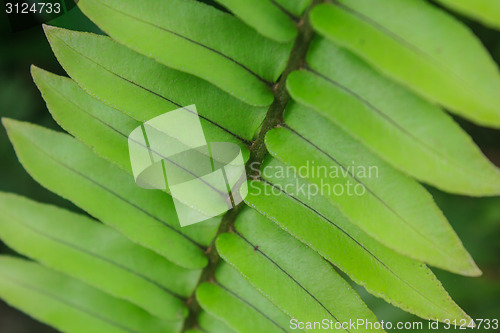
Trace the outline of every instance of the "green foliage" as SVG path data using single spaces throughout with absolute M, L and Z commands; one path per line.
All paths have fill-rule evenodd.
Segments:
M 468 135 L 440 108 L 426 101 L 380 75 L 355 55 L 322 39 L 318 39 L 311 46 L 307 59 L 310 70 L 295 72 L 290 75 L 287 83 L 290 93 L 297 102 L 313 109 L 339 126 L 402 171 L 422 181 L 446 191 L 471 195 L 497 195 L 500 188 L 500 172 L 491 162 L 487 160 Z
M 445 319 L 451 315 L 455 318 L 463 318 L 464 314 L 452 301 L 430 270 L 424 265 L 389 249 L 376 241 L 350 222 L 322 196 L 315 196 L 309 199 L 307 195 L 299 195 L 284 192 L 272 197 L 264 197 L 250 193 L 246 200 L 248 204 L 276 223 L 283 229 L 307 245 L 347 274 L 356 282 L 363 286 L 373 294 L 426 319 Z M 256 193 L 266 191 L 265 187 L 278 186 L 289 189 L 291 193 L 296 193 L 296 188 L 307 184 L 302 179 L 298 184 L 294 178 L 277 177 L 270 174 L 264 182 L 254 187 Z M 266 163 L 266 168 L 280 166 L 279 162 L 273 159 Z
M 196 285 L 200 271 L 184 269 L 169 262 L 162 257 L 131 242 L 115 231 L 86 217 L 53 207 L 39 204 L 23 198 L 5 194 L 0 194 L 0 206 L 5 213 L 1 218 L 0 235 L 12 248 L 46 265 L 69 275 L 79 278 L 90 285 L 142 307 L 158 317 L 171 320 L 184 318 L 188 313 L 178 296 L 188 297 Z
M 500 128 L 500 114 L 496 100 L 500 90 L 500 78 L 497 66 L 485 49 L 468 28 L 455 19 L 424 1 L 416 0 L 379 0 L 374 7 L 371 0 L 339 0 L 337 5 L 325 5 L 317 6 L 311 15 L 313 25 L 321 34 L 356 53 L 380 71 L 403 84 L 418 93 L 479 124 Z M 401 15 L 401 13 L 411 13 L 411 15 Z
M 335 271 L 332 267 L 312 250 L 298 241 L 254 211 L 250 210 L 244 210 L 237 219 L 235 225 L 235 234 L 222 234 L 217 241 L 217 248 L 224 260 L 231 264 L 259 290 L 286 313 L 300 321 L 320 321 L 325 318 L 330 320 L 344 322 L 354 318 L 364 319 L 368 321 L 376 321 L 375 317 L 363 303 L 359 297 L 346 282 Z
M 107 332 L 111 333 L 140 332 L 150 333 L 167 332 L 176 332 L 181 328 L 182 321 L 168 321 L 159 319 L 140 308 L 125 301 L 120 300 L 87 285 L 77 280 L 55 272 L 41 265 L 26 260 L 4 256 L 0 258 L 0 291 L 4 299 L 11 304 L 20 308 L 39 320 L 46 322 L 63 331 L 80 333 L 89 332 Z
M 459 12 L 472 18 L 476 18 L 485 24 L 494 28 L 500 29 L 500 3 L 495 0 L 475 0 L 474 2 L 467 0 L 436 0 L 439 2 Z
M 475 36 L 462 23 L 432 5 L 416 0 L 337 0 L 334 5 L 307 0 L 218 0 L 231 14 L 193 0 L 79 0 L 80 9 L 110 37 L 45 26 L 46 34 L 54 53 L 71 78 L 61 77 L 34 66 L 31 73 L 54 119 L 70 135 L 9 119 L 2 120 L 22 165 L 43 186 L 85 210 L 91 218 L 10 194 L 0 194 L 0 237 L 16 251 L 41 263 L 7 257 L 0 258 L 0 296 L 12 305 L 65 332 L 201 332 L 218 333 L 291 332 L 290 320 L 347 322 L 360 319 L 372 322 L 378 320 L 339 271 L 374 295 L 423 319 L 450 320 L 469 319 L 426 265 L 467 276 L 478 276 L 480 271 L 428 191 L 417 180 L 454 194 L 489 196 L 500 194 L 500 173 L 442 107 L 480 124 L 496 128 L 500 127 L 500 109 L 495 101 L 500 89 L 500 78 L 497 66 Z M 169 191 L 140 189 L 134 182 L 128 155 L 128 134 L 141 123 L 169 111 L 196 103 L 207 140 L 238 143 L 248 164 L 250 194 L 240 206 L 225 215 L 181 229 Z M 481 11 L 493 1 L 457 2 L 453 7 L 487 23 L 497 22 L 494 11 Z M 324 185 L 357 186 L 363 194 L 302 193 L 299 188 Z M 319 167 L 338 171 L 335 178 L 313 171 Z M 376 170 L 376 176 L 363 178 L 354 169 Z M 282 174 L 289 167 L 308 172 Z
M 274 82 L 285 67 L 289 46 L 273 42 L 257 34 L 242 22 L 233 17 L 194 1 L 175 0 L 167 1 L 150 1 L 146 2 L 111 0 L 83 0 L 78 4 L 82 11 L 104 31 L 116 40 L 141 53 L 145 54 L 170 67 L 201 77 L 230 94 L 252 105 L 265 106 L 272 104 L 273 96 L 264 81 Z
M 219 3 L 223 5 L 232 12 L 244 22 L 255 29 L 260 33 L 265 36 L 276 41 L 285 43 L 290 41 L 297 36 L 297 29 L 294 23 L 289 18 L 285 12 L 268 0 L 256 0 L 252 2 L 235 0 L 218 0 Z
M 10 138 L 13 143 L 19 158 L 32 177 L 50 190 L 70 200 L 103 222 L 113 226 L 134 241 L 155 251 L 181 266 L 188 268 L 203 268 L 208 262 L 200 246 L 176 224 L 177 219 L 172 199 L 166 194 L 141 189 L 137 192 L 137 187 L 131 176 L 95 154 L 88 148 L 68 135 L 52 131 L 33 125 L 10 120 L 3 120 Z
M 410 178 L 396 171 L 353 139 L 350 138 L 337 127 L 324 121 L 315 115 L 309 115 L 307 122 L 304 118 L 307 112 L 293 110 L 293 116 L 285 118 L 286 124 L 291 127 L 270 130 L 266 137 L 266 144 L 271 154 L 286 164 L 305 170 L 304 179 L 320 188 L 328 181 L 330 176 L 318 171 L 331 167 L 335 170 L 345 170 L 336 177 L 336 184 L 340 184 L 341 188 L 348 189 L 350 183 L 354 186 L 360 185 L 365 191 L 351 194 L 346 191 L 339 196 L 340 191 L 326 191 L 325 195 L 335 204 L 344 215 L 374 238 L 383 244 L 401 253 L 427 263 L 465 275 L 476 275 L 480 273 L 441 212 L 423 187 Z M 370 177 L 363 177 L 355 170 L 368 170 L 376 166 L 377 173 Z

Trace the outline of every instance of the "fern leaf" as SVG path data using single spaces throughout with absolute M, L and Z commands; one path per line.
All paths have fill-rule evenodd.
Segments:
M 137 333 L 180 332 L 182 325 L 182 321 L 167 321 L 158 319 L 140 308 L 122 300 L 119 300 L 78 281 L 48 269 L 38 264 L 21 259 L 5 256 L 0 256 L 0 296 L 10 304 L 17 307 L 39 319 L 65 332 L 83 333 L 88 332 L 127 333 Z
M 341 0 L 335 5 L 327 5 L 317 6 L 311 15 L 313 24 L 321 34 L 354 52 L 388 76 L 404 84 L 423 96 L 448 108 L 454 112 L 481 125 L 500 128 L 500 111 L 496 100 L 500 90 L 500 77 L 498 68 L 485 49 L 471 31 L 458 21 L 423 1 L 417 0 L 377 0 L 377 6 L 371 6 L 371 0 L 361 0 L 347 1 Z
M 187 310 L 180 297 L 187 297 L 192 293 L 201 272 L 200 270 L 187 270 L 174 265 L 155 253 L 134 244 L 113 230 L 82 216 L 53 207 L 36 203 L 21 197 L 0 193 L 0 207 L 3 213 L 0 222 L 0 238 L 13 249 L 53 268 L 81 280 L 118 298 L 125 299 L 157 316 L 166 320 L 181 320 L 187 316 Z

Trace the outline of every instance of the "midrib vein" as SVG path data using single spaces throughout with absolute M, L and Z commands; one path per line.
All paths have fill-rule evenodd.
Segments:
M 247 176 L 250 180 L 258 176 L 250 171 L 258 164 L 259 168 L 268 152 L 265 143 L 265 137 L 268 131 L 276 127 L 283 122 L 283 114 L 287 105 L 290 100 L 290 96 L 286 89 L 286 81 L 290 73 L 300 68 L 305 62 L 305 57 L 314 33 L 309 20 L 309 12 L 316 5 L 325 0 L 313 0 L 298 23 L 298 34 L 290 54 L 286 67 L 277 83 L 273 86 L 274 100 L 270 106 L 262 123 L 259 134 L 250 147 L 250 157 L 246 165 L 247 172 Z M 224 215 L 216 235 L 206 252 L 209 263 L 204 269 L 193 293 L 187 302 L 190 313 L 184 324 L 183 332 L 191 328 L 196 326 L 197 318 L 201 308 L 196 299 L 195 293 L 201 283 L 210 281 L 211 282 L 215 281 L 214 274 L 216 267 L 220 260 L 220 256 L 215 247 L 215 241 L 221 233 L 229 232 L 233 232 L 233 226 L 236 219 L 244 206 L 243 202 L 236 207 Z

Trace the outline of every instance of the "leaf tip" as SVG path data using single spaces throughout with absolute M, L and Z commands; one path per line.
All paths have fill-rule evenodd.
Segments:
M 46 35 L 48 37 L 58 29 L 57 27 L 45 24 L 42 24 L 42 29 L 43 27 L 44 32 Z
M 38 86 L 38 82 L 40 77 L 46 73 L 46 71 L 40 68 L 33 64 L 30 67 L 30 73 L 33 79 L 34 83 Z
M 72 31 L 66 29 L 55 26 L 47 25 L 45 24 L 42 26 L 47 39 L 52 46 L 54 38 L 55 37 L 57 37 L 62 36 L 60 35 L 64 32 Z
M 469 265 L 470 267 L 466 270 L 465 270 L 463 274 L 467 276 L 473 277 L 477 277 L 482 276 L 483 272 L 482 271 L 472 259 L 471 260 L 471 264 Z
M 3 117 L 1 118 L 2 124 L 7 131 L 8 132 L 9 132 L 14 124 L 14 127 L 16 122 L 14 119 L 5 117 Z
M 3 125 L 7 132 L 7 134 L 11 142 L 14 143 L 15 141 L 15 137 L 16 133 L 20 133 L 24 131 L 22 130 L 28 129 L 29 126 L 33 126 L 35 125 L 28 123 L 30 122 L 20 121 L 15 119 L 9 118 L 5 118 L 5 117 L 1 119 Z

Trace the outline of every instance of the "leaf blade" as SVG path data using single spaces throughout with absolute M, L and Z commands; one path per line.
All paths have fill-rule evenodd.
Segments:
M 82 0 L 78 5 L 82 11 L 112 37 L 133 49 L 151 56 L 170 67 L 196 75 L 210 82 L 235 97 L 251 105 L 266 106 L 272 104 L 273 96 L 264 80 L 274 81 L 284 68 L 286 47 L 272 44 L 235 19 L 208 6 L 192 1 L 172 1 L 168 3 L 157 1 L 139 5 L 134 1 L 120 2 L 112 0 Z M 262 44 L 277 61 L 278 66 L 270 61 L 264 64 L 260 63 L 251 48 L 250 40 Z M 227 44 L 224 34 L 237 32 L 240 38 L 247 39 L 245 43 L 237 42 Z M 209 38 L 209 36 L 220 36 L 220 38 Z M 140 19 L 136 13 L 141 13 Z M 208 34 L 207 29 L 213 33 Z M 181 11 L 184 15 L 178 15 Z M 248 52 L 247 56 L 242 52 Z M 193 16 L 189 18 L 185 15 Z
M 296 101 L 314 110 L 341 127 L 394 166 L 416 178 L 446 191 L 468 195 L 495 195 L 500 193 L 500 171 L 486 158 L 468 135 L 448 116 L 442 111 L 378 74 L 360 59 L 349 52 L 322 40 L 318 40 L 312 45 L 308 55 L 308 64 L 311 69 L 292 73 L 287 80 L 287 88 Z
M 478 0 L 474 1 L 460 0 L 436 0 L 449 8 L 456 10 L 456 11 L 472 18 L 476 19 L 489 26 L 500 30 L 500 5 L 497 1 L 493 0 Z
M 258 211 L 294 237 L 311 248 L 348 275 L 357 283 L 373 294 L 400 308 L 429 320 L 470 319 L 453 301 L 430 270 L 424 265 L 385 247 L 346 219 L 323 195 L 305 195 L 301 189 L 311 185 L 298 177 L 286 176 L 286 166 L 275 159 L 269 159 L 264 167 L 265 181 L 254 181 L 250 186 L 250 192 L 246 199 L 247 204 Z
M 200 313 L 198 317 L 198 322 L 200 326 L 204 331 L 212 333 L 236 333 L 234 330 L 229 327 L 223 322 L 219 320 L 213 316 L 203 311 Z
M 385 74 L 427 98 L 439 103 L 461 116 L 481 125 L 497 128 L 500 126 L 500 111 L 494 101 L 500 90 L 500 77 L 498 68 L 476 37 L 462 24 L 428 4 L 417 0 L 406 0 L 400 1 L 382 0 L 377 7 L 370 6 L 366 0 L 345 1 L 341 0 L 337 5 L 324 5 L 315 7 L 311 15 L 313 25 L 321 34 L 354 52 Z M 412 26 L 421 26 L 413 30 Z
M 67 135 L 32 125 L 3 118 L 3 122 L 21 162 L 32 176 L 40 183 L 60 195 L 71 200 L 94 216 L 115 228 L 136 242 L 164 256 L 174 263 L 182 267 L 195 269 L 204 267 L 207 262 L 201 247 L 180 232 L 180 226 L 174 227 L 177 220 L 173 204 L 169 204 L 170 197 L 165 193 L 143 190 L 136 186 L 129 175 L 96 156 L 92 151 Z M 155 209 L 151 208 L 154 203 L 163 203 Z M 111 212 L 108 207 L 121 207 Z M 74 191 L 74 184 L 78 184 L 79 191 Z
M 274 333 L 283 331 L 277 329 L 273 325 L 262 318 L 260 313 L 237 298 L 232 295 L 221 287 L 210 283 L 205 282 L 199 286 L 196 292 L 196 296 L 204 310 L 222 320 L 229 326 L 241 333 L 264 332 Z
M 297 30 L 294 24 L 286 14 L 269 0 L 244 1 L 226 0 L 218 0 L 216 1 L 227 8 L 243 21 L 263 35 L 278 42 L 285 43 L 290 41 L 295 38 L 297 34 Z
M 53 51 L 66 72 L 87 92 L 109 106 L 117 109 L 139 121 L 143 122 L 172 110 L 189 105 L 196 104 L 204 130 L 208 131 L 207 135 L 210 139 L 215 131 L 214 139 L 238 142 L 237 138 L 251 141 L 265 114 L 265 109 L 250 106 L 232 97 L 210 84 L 196 77 L 167 67 L 133 51 L 104 36 L 67 30 L 46 25 L 44 29 Z
M 304 168 L 307 172 L 304 177 L 309 182 L 321 188 L 327 184 L 329 189 L 325 190 L 327 196 L 350 220 L 383 244 L 399 252 L 416 259 L 460 274 L 476 276 L 481 273 L 444 216 L 425 189 L 413 180 L 397 171 L 374 155 L 333 124 L 324 122 L 320 116 L 294 104 L 285 117 L 286 128 L 274 129 L 266 134 L 266 145 L 273 156 L 296 168 Z
M 125 113 L 105 105 L 88 95 L 70 79 L 58 76 L 33 67 L 32 72 L 33 77 L 47 104 L 48 109 L 58 124 L 82 142 L 93 149 L 97 154 L 114 164 L 126 172 L 132 177 L 133 173 L 131 168 L 128 137 L 131 132 L 142 123 Z M 210 245 L 216 232 L 219 220 L 215 218 L 200 224 L 191 225 L 182 228 L 182 233 L 204 246 Z M 226 135 L 220 136 L 221 132 L 210 132 L 210 128 L 205 127 L 203 132 L 207 135 L 207 139 L 225 141 L 230 139 Z M 158 209 L 149 201 L 143 200 L 140 207 L 153 211 Z M 239 141 L 235 141 L 240 144 L 244 156 L 248 157 L 248 149 Z M 170 215 L 166 219 L 176 218 Z
M 308 322 L 321 321 L 326 318 L 335 322 L 345 323 L 354 318 L 362 318 L 373 322 L 377 319 L 366 307 L 359 297 L 335 271 L 318 255 L 290 236 L 252 209 L 247 209 L 240 214 L 235 226 L 237 234 L 221 234 L 216 241 L 217 248 L 223 259 L 230 264 L 256 288 L 284 312 L 299 321 Z M 316 274 L 312 275 L 308 273 L 313 267 Z M 344 328 L 343 331 L 352 331 Z M 363 328 L 359 331 L 368 331 Z
M 128 301 L 148 311 L 155 316 L 169 320 L 179 320 L 187 316 L 187 311 L 180 297 L 187 297 L 192 293 L 201 272 L 186 270 L 174 265 L 158 255 L 134 244 L 113 230 L 82 216 L 58 208 L 40 204 L 19 196 L 4 193 L 0 193 L 0 206 L 4 214 L 0 219 L 0 235 L 3 241 L 18 252 L 37 260 L 56 270 L 82 280 L 96 288 Z M 132 290 L 129 286 L 135 286 Z
M 229 265 L 223 262 L 217 267 L 215 274 L 216 282 L 229 292 L 256 309 L 277 327 L 284 331 L 288 331 L 290 317 L 283 312 L 261 294 L 235 270 Z
M 28 313 L 38 319 L 62 330 L 78 333 L 88 332 L 89 328 L 96 332 L 123 333 L 137 333 L 141 332 L 154 333 L 159 331 L 180 332 L 182 322 L 161 321 L 135 306 L 123 301 L 111 297 L 86 285 L 43 267 L 35 263 L 20 259 L 3 256 L 0 259 L 0 294 L 8 303 Z

